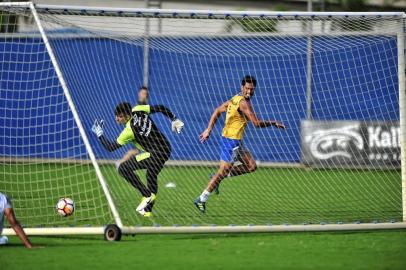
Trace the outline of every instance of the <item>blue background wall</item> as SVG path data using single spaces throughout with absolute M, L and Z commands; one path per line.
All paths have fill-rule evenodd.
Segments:
M 246 131 L 245 142 L 256 158 L 261 161 L 296 162 L 300 161 L 300 120 L 306 118 L 306 38 L 264 38 L 255 40 L 240 38 L 157 38 L 150 41 L 150 104 L 162 103 L 168 107 L 186 123 L 183 134 L 175 135 L 170 132 L 170 122 L 162 116 L 153 116 L 157 124 L 166 133 L 174 148 L 171 159 L 204 160 L 218 160 L 220 131 L 224 117 L 220 119 L 207 144 L 201 146 L 197 137 L 206 127 L 213 109 L 240 91 L 240 79 L 246 74 L 257 76 L 258 84 L 253 102 L 255 110 L 260 118 L 281 120 L 289 128 L 285 131 L 273 129 L 255 129 L 251 124 Z M 4 39 L 0 40 L 0 156 L 13 156 L 86 158 L 86 152 L 80 139 L 61 87 L 41 40 L 33 38 Z M 329 38 L 314 38 L 312 95 L 313 99 L 312 110 L 314 119 L 337 120 L 344 119 L 385 120 L 399 120 L 396 37 L 351 37 Z M 143 40 L 122 41 L 107 39 L 79 38 L 64 38 L 51 41 L 81 119 L 98 158 L 119 158 L 124 150 L 114 153 L 107 153 L 89 130 L 95 118 L 105 118 L 107 136 L 113 139 L 120 133 L 120 127 L 115 124 L 113 112 L 116 104 L 122 101 L 136 102 L 137 88 L 142 85 L 143 65 Z

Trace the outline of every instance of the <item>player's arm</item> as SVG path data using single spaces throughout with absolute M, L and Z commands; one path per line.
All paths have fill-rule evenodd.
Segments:
M 171 121 L 175 121 L 177 119 L 175 115 L 169 109 L 163 105 L 151 105 L 150 108 L 150 112 L 151 114 L 156 113 L 161 113 L 171 120 Z
M 103 134 L 104 134 L 103 128 L 104 124 L 103 120 L 98 121 L 96 119 L 92 127 L 92 132 L 95 133 L 98 138 L 106 150 L 110 152 L 114 151 L 121 147 L 121 146 L 125 144 L 126 143 L 120 143 L 120 141 L 112 142 L 107 139 Z M 124 141 L 124 137 L 128 137 L 129 136 L 128 132 L 132 134 L 131 130 L 128 131 L 126 127 L 127 133 L 122 136 Z M 121 133 L 120 136 L 122 135 Z
M 176 116 L 166 107 L 163 105 L 138 105 L 134 107 L 133 107 L 132 111 L 142 111 L 149 114 L 160 113 L 161 113 L 167 117 L 172 121 L 176 120 Z
M 200 142 L 203 143 L 208 139 L 212 130 L 220 115 L 226 111 L 229 103 L 229 101 L 227 101 L 222 104 L 215 109 L 212 114 L 207 128 L 206 129 L 200 136 Z
M 97 137 L 101 143 L 107 151 L 112 152 L 116 150 L 122 146 L 123 145 L 118 142 L 112 142 L 107 139 L 103 134 L 104 133 L 103 128 L 104 124 L 104 120 L 95 120 L 92 127 L 92 131 Z
M 135 148 L 133 148 L 126 152 L 126 153 L 119 162 L 121 163 L 126 161 L 128 160 L 132 157 L 140 153 L 140 150 L 139 150 Z
M 180 133 L 184 125 L 184 123 L 175 116 L 170 109 L 169 109 L 163 105 L 138 105 L 133 108 L 133 111 L 143 111 L 149 114 L 157 113 L 161 113 L 170 119 L 172 123 L 172 131 L 175 132 Z
M 263 128 L 271 126 L 276 126 L 274 127 L 285 129 L 285 125 L 277 121 L 271 120 L 259 120 L 253 110 L 251 103 L 246 101 L 247 100 L 241 100 L 239 107 L 240 111 L 248 118 L 248 120 L 252 122 L 256 128 Z
M 27 248 L 32 248 L 32 245 L 30 241 L 24 231 L 19 222 L 16 218 L 14 212 L 12 208 L 5 208 L 4 213 L 10 225 L 16 233 L 17 235 L 22 241 Z
M 99 137 L 99 139 L 103 146 L 107 151 L 112 152 L 123 146 L 118 143 L 119 142 L 114 142 L 110 141 L 103 135 Z

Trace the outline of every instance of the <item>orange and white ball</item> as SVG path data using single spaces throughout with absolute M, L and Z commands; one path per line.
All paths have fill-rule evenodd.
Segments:
M 68 198 L 61 198 L 58 202 L 56 206 L 56 207 L 58 214 L 64 217 L 65 217 L 69 216 L 73 214 L 75 209 L 74 201 L 72 199 Z

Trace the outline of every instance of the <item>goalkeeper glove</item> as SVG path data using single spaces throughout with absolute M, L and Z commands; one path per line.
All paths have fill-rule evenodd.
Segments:
M 172 121 L 172 131 L 175 132 L 180 133 L 183 127 L 184 127 L 184 123 L 180 120 L 178 119 L 176 119 Z
M 91 131 L 92 129 L 92 132 L 96 134 L 99 139 L 103 134 L 104 119 L 99 121 L 96 119 L 93 125 Z

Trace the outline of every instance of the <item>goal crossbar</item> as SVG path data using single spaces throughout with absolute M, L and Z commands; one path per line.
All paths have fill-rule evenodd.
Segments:
M 228 17 L 243 18 L 247 16 L 254 17 L 266 17 L 289 18 L 297 19 L 298 17 L 317 18 L 329 18 L 333 16 L 340 17 L 392 17 L 401 17 L 399 18 L 405 17 L 405 12 L 288 12 L 266 11 L 232 11 L 202 10 L 172 9 L 158 9 L 136 8 L 97 7 L 91 6 L 65 5 L 36 4 L 35 7 L 38 13 L 45 12 L 49 14 L 63 14 L 69 12 L 69 15 L 98 15 L 104 15 L 135 16 L 151 16 L 185 18 L 195 17 L 204 18 L 226 18 Z M 5 2 L 0 4 L 0 6 L 19 6 L 29 8 L 30 2 Z
M 301 17 L 318 18 L 335 16 L 346 17 L 350 16 L 361 17 L 403 17 L 405 13 L 403 12 L 316 12 L 285 12 L 263 11 L 226 11 L 204 10 L 191 10 L 169 9 L 158 9 L 136 8 L 124 8 L 102 7 L 73 6 L 55 5 L 50 5 L 38 4 L 36 7 L 38 11 L 44 10 L 50 13 L 62 13 L 67 11 L 71 14 L 79 14 L 84 15 L 84 13 L 89 13 L 94 14 L 113 13 L 129 16 L 148 16 L 171 17 L 217 17 L 221 18 L 228 17 L 244 17 L 248 16 L 259 17 L 298 18 L 297 17 Z

